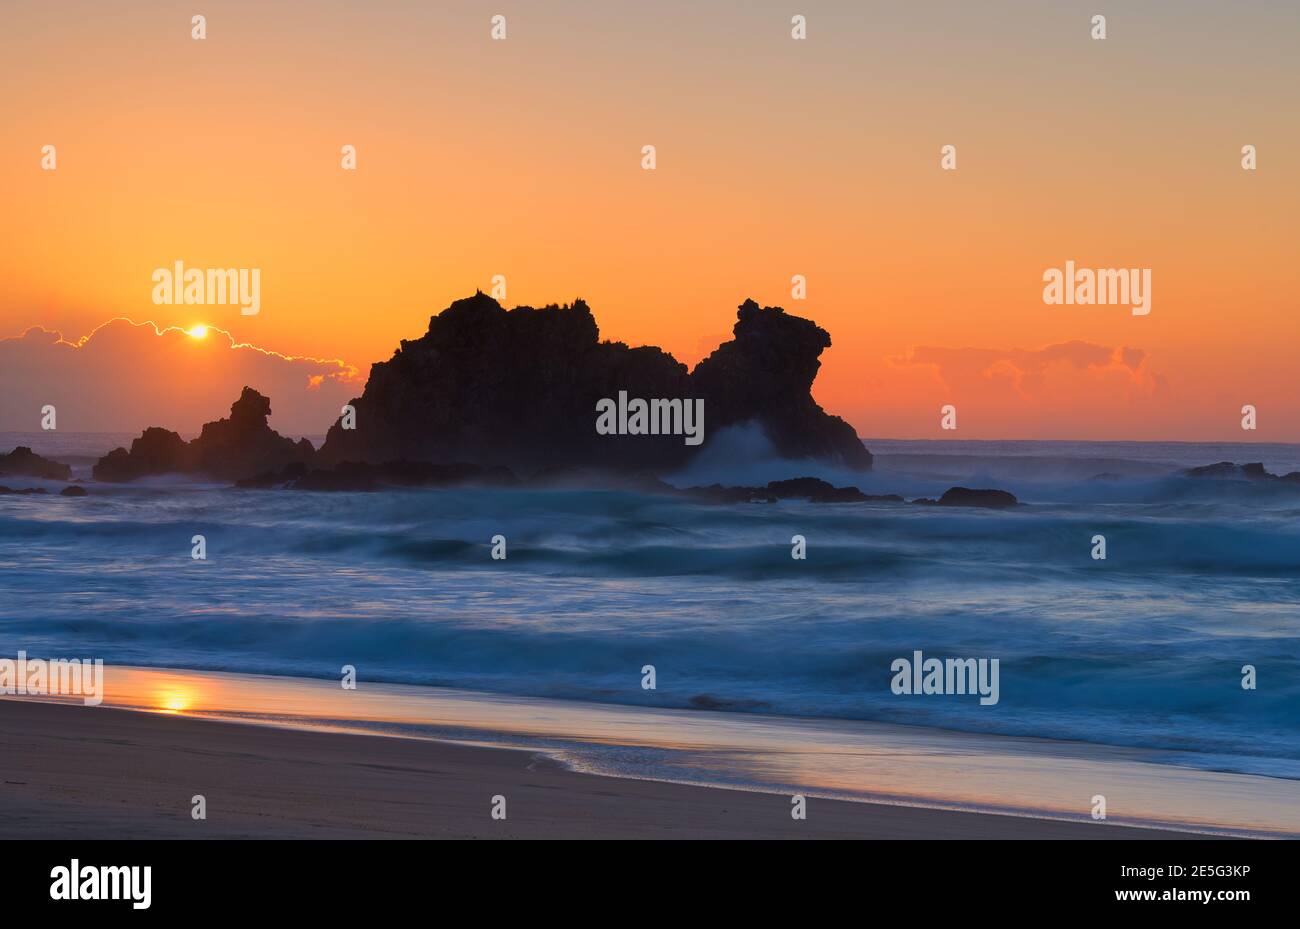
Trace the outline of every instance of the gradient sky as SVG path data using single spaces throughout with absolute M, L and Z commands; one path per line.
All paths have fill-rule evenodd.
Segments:
M 661 346 L 692 364 L 728 336 L 737 305 L 747 296 L 814 319 L 833 334 L 814 395 L 868 437 L 1300 440 L 1300 118 L 1300 4 L 1288 2 L 867 2 L 863 0 L 368 2 L 4 2 L 0 16 L 5 91 L 0 97 L 0 340 L 40 326 L 75 344 L 115 316 L 185 329 L 207 323 L 274 354 L 340 360 L 362 371 L 426 329 L 429 314 L 506 274 L 509 305 L 588 300 L 606 338 Z M 262 313 L 242 318 L 237 307 L 153 306 L 151 271 L 180 260 L 193 267 L 261 268 Z M 1041 274 L 1072 259 L 1082 266 L 1152 268 L 1152 313 L 1136 318 L 1123 306 L 1045 306 Z M 183 430 L 225 413 L 234 397 L 213 375 L 232 339 L 182 341 L 156 379 L 185 379 L 184 402 L 166 407 Z M 152 424 L 147 400 L 85 388 L 61 401 L 60 428 Z M 38 411 L 27 422 L 4 406 L 0 429 L 38 429 Z M 333 393 L 321 400 L 321 426 L 292 430 L 321 433 L 338 410 Z M 939 432 L 939 406 L 958 406 L 958 432 Z M 1259 407 L 1258 432 L 1238 428 L 1244 403 Z M 507 15 L 509 39 L 489 40 L 491 14 Z M 790 275 L 808 276 L 808 300 L 790 300 Z M 135 357 L 122 350 L 119 376 L 144 379 Z M 357 145 L 359 170 L 340 170 L 341 145 Z M 939 148 L 957 145 L 958 170 L 939 170 Z M 1240 170 L 1240 147 L 1258 146 L 1259 170 Z M 1090 16 L 1108 15 L 1108 39 L 1090 40 Z M 40 170 L 40 147 L 57 145 L 58 171 Z M 790 40 L 792 14 L 808 16 L 808 40 Z M 207 15 L 208 39 L 190 39 L 190 15 Z M 640 170 L 643 144 L 658 146 L 658 170 Z

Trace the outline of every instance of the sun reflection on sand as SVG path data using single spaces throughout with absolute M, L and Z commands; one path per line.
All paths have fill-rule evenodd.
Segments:
M 192 708 L 195 702 L 195 694 L 193 690 L 185 687 L 170 686 L 154 692 L 152 703 L 152 707 L 161 712 L 171 714 L 181 714 Z
M 343 690 L 338 681 L 111 666 L 105 668 L 106 705 L 171 715 L 378 735 L 400 734 L 531 750 L 548 749 L 577 770 L 784 791 L 797 787 L 827 796 L 1084 819 L 1089 809 L 1076 801 L 1100 779 L 1121 785 L 1131 811 L 1121 821 L 1136 824 L 1170 823 L 1300 835 L 1300 799 L 1291 780 L 1208 771 L 1157 762 L 1159 752 L 933 730 L 859 721 L 816 720 L 546 700 L 374 682 L 356 690 Z

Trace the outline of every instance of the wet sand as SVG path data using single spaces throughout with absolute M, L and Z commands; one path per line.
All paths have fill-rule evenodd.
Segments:
M 593 775 L 571 771 L 532 752 L 413 739 L 288 729 L 108 708 L 0 698 L 0 838 L 637 838 L 641 839 L 828 838 L 1090 839 L 1187 837 L 1186 833 L 1089 823 L 808 798 L 806 821 L 792 819 L 790 796 Z M 191 818 L 193 796 L 206 798 L 206 820 Z M 493 796 L 505 797 L 506 820 L 492 819 Z

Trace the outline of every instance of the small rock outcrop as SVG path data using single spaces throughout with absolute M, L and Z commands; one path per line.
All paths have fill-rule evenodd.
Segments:
M 191 470 L 227 479 L 237 479 L 284 467 L 295 462 L 311 462 L 316 452 L 307 439 L 295 441 L 281 435 L 268 425 L 271 409 L 270 400 L 251 388 L 245 386 L 239 399 L 232 405 L 230 417 L 205 424 L 199 437 L 190 442 L 187 450 L 193 457 Z
M 806 499 L 812 502 L 855 502 L 880 501 L 901 502 L 902 498 L 892 495 L 867 495 L 854 486 L 836 487 L 828 482 L 814 477 L 803 477 L 770 482 L 764 488 L 778 499 Z
M 962 487 L 953 487 L 943 493 L 937 501 L 929 500 L 918 500 L 913 502 L 943 506 L 991 508 L 1006 508 L 1018 505 L 1018 499 L 1010 492 L 994 489 L 973 489 Z
M 1225 461 L 1209 465 L 1187 469 L 1184 473 L 1190 477 L 1247 480 L 1278 481 L 1300 485 L 1300 471 L 1294 471 L 1284 475 L 1273 474 L 1265 469 L 1263 463 L 1249 463 L 1240 465 Z
M 71 477 L 71 466 L 48 459 L 34 453 L 30 447 L 18 446 L 8 454 L 0 453 L 0 476 L 7 477 L 21 476 L 66 481 Z
M 92 470 L 92 475 L 96 481 L 125 482 L 142 476 L 191 471 L 187 454 L 187 444 L 177 433 L 158 427 L 149 427 L 133 442 L 129 451 L 121 447 L 114 449 L 96 463 Z
M 866 494 L 852 486 L 836 487 L 824 480 L 812 476 L 770 482 L 763 487 L 710 485 L 690 488 L 680 492 L 695 499 L 711 503 L 763 502 L 768 503 L 790 499 L 805 500 L 815 503 L 904 502 L 903 496 L 892 494 L 880 495 Z
M 98 481 L 123 482 L 144 476 L 171 473 L 198 473 L 216 478 L 236 480 L 282 469 L 292 463 L 310 463 L 316 452 L 306 438 L 296 442 L 275 432 L 267 423 L 271 411 L 270 400 L 250 387 L 245 387 L 239 399 L 232 405 L 230 417 L 205 424 L 199 437 L 187 443 L 177 433 L 157 427 L 150 427 L 132 443 L 130 450 L 118 448 L 101 458 L 91 473 Z

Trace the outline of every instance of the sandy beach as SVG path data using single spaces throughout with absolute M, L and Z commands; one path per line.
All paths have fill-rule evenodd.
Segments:
M 115 709 L 0 699 L 0 739 L 13 748 L 0 755 L 0 835 L 4 838 L 641 838 L 664 839 L 707 838 L 948 838 L 1063 839 L 1184 837 L 1186 833 L 810 798 L 806 821 L 793 821 L 787 796 L 574 773 L 533 753 L 412 739 L 294 730 Z M 191 819 L 191 798 L 200 793 L 207 799 L 207 819 Z M 491 819 L 492 796 L 506 796 L 507 820 Z

